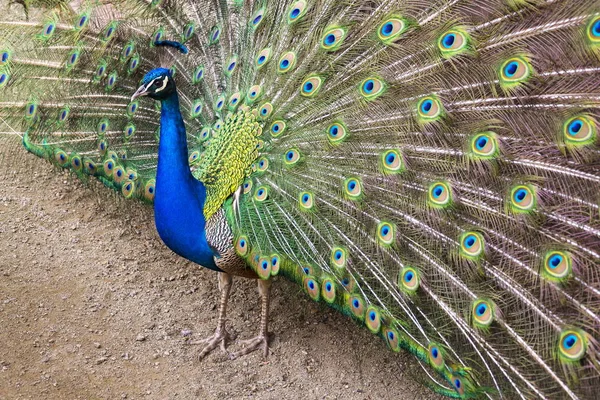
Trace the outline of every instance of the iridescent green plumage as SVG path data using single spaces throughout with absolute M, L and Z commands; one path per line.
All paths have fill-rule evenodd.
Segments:
M 0 119 L 23 136 L 27 149 L 86 180 L 94 177 L 128 197 L 154 201 L 156 184 L 158 109 L 146 99 L 130 100 L 144 73 L 162 64 L 176 81 L 189 144 L 189 164 L 207 189 L 206 218 L 220 221 L 219 254 L 230 252 L 244 259 L 250 272 L 265 281 L 279 274 L 295 282 L 310 298 L 338 309 L 384 340 L 392 351 L 406 350 L 416 356 L 415 378 L 442 394 L 459 398 L 591 398 L 599 384 L 600 266 L 600 152 L 599 143 L 600 1 L 493 0 L 253 1 L 160 2 L 120 0 L 103 7 L 87 6 L 69 13 L 36 11 L 36 22 L 0 21 Z M 153 45 L 155 40 L 182 40 L 191 51 L 186 56 Z

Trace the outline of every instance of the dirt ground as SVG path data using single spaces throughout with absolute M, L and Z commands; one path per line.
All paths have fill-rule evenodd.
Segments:
M 391 353 L 383 342 L 355 323 L 325 306 L 312 302 L 297 286 L 278 278 L 273 286 L 271 329 L 276 335 L 266 362 L 259 352 L 231 361 L 218 350 L 202 361 L 196 360 L 200 348 L 187 342 L 211 335 L 216 325 L 218 294 L 216 274 L 175 255 L 162 244 L 154 228 L 152 208 L 134 201 L 127 201 L 97 184 L 86 185 L 35 156 L 25 153 L 16 136 L 12 140 L 0 139 L 0 399 L 405 399 L 424 399 L 437 397 L 410 378 L 410 368 L 419 368 L 409 355 Z M 237 279 L 230 303 L 228 327 L 241 339 L 255 336 L 260 313 L 255 282 Z M 230 350 L 240 349 L 239 345 L 231 343 Z

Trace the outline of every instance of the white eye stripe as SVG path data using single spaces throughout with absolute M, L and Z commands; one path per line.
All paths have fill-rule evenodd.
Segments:
M 145 87 L 145 90 L 143 91 L 148 91 L 151 86 L 153 85 L 157 78 L 155 79 L 154 79 L 148 83 Z
M 162 86 L 155 91 L 155 92 L 159 92 L 166 88 L 167 84 L 168 84 L 169 78 L 168 76 L 165 76 Z

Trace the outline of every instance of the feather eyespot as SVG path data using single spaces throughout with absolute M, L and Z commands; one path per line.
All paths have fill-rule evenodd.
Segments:
M 238 59 L 237 55 L 235 55 L 231 57 L 227 63 L 224 72 L 226 76 L 231 76 L 235 70 L 237 65 Z
M 564 123 L 563 136 L 566 143 L 574 146 L 591 144 L 596 140 L 597 130 L 596 121 L 585 115 L 581 115 L 569 119 Z
M 394 42 L 400 38 L 402 34 L 406 32 L 408 25 L 402 18 L 398 17 L 393 17 L 385 20 L 380 24 L 377 31 L 378 39 L 386 44 L 390 44 Z
M 257 56 L 255 62 L 257 68 L 259 69 L 266 65 L 271 58 L 272 52 L 273 51 L 269 48 L 264 48 Z
M 10 77 L 7 73 L 0 73 L 0 88 L 2 87 L 9 81 Z
M 496 157 L 498 153 L 498 148 L 497 141 L 495 133 L 491 132 L 482 132 L 471 137 L 470 142 L 470 149 L 474 156 L 478 158 L 484 159 L 488 159 Z
M 344 124 L 336 122 L 332 124 L 327 128 L 328 137 L 329 141 L 333 144 L 341 143 L 347 136 L 348 132 Z
M 259 114 L 260 118 L 264 119 L 268 118 L 271 114 L 273 110 L 273 107 L 271 103 L 265 103 L 259 110 Z
M 321 47 L 328 51 L 333 51 L 337 50 L 341 46 L 343 41 L 345 38 L 347 33 L 346 29 L 338 27 L 334 27 L 326 30 L 322 37 L 321 42 Z
M 73 154 L 72 156 L 71 154 L 70 161 L 71 167 L 76 171 L 82 170 L 83 164 L 81 157 L 79 155 Z
M 53 22 L 48 22 L 42 27 L 41 38 L 45 39 L 49 39 L 53 34 L 56 28 L 56 24 Z
M 288 10 L 287 18 L 289 23 L 293 23 L 299 21 L 306 13 L 308 9 L 308 3 L 304 0 L 300 0 L 302 1 L 297 1 L 292 4 Z
M 197 118 L 201 114 L 203 106 L 202 100 L 200 99 L 195 99 L 191 106 L 189 114 L 190 118 Z
M 501 65 L 499 74 L 500 76 L 500 83 L 506 90 L 517 86 L 523 83 L 529 79 L 533 73 L 533 69 L 528 59 L 522 55 L 517 57 L 514 57 L 507 60 Z
M 105 140 L 100 140 L 98 143 L 98 150 L 101 155 L 103 155 L 106 153 L 108 146 L 107 141 Z
M 264 18 L 264 14 L 265 10 L 266 9 L 262 8 L 255 12 L 250 21 L 250 25 L 253 29 L 257 29 L 260 25 Z
M 284 132 L 286 128 L 286 124 L 285 122 L 281 120 L 277 120 L 272 123 L 270 127 L 270 132 L 273 137 L 277 137 L 281 135 Z
M 0 66 L 3 66 L 9 62 L 11 54 L 10 54 L 8 50 L 2 50 L 4 51 L 0 51 Z
M 248 240 L 246 236 L 241 236 L 237 239 L 235 248 L 238 255 L 242 256 L 242 257 L 248 254 L 249 248 Z
M 481 328 L 486 328 L 490 326 L 494 320 L 495 314 L 495 305 L 489 301 L 481 299 L 477 299 L 472 303 L 471 310 L 474 326 Z
M 214 102 L 214 110 L 218 112 L 220 112 L 223 108 L 225 104 L 225 97 L 224 95 L 220 95 Z
M 511 188 L 509 200 L 511 207 L 514 212 L 523 212 L 530 211 L 534 209 L 536 205 L 536 191 L 534 187 L 530 185 L 518 185 Z
M 433 96 L 427 96 L 419 101 L 417 105 L 417 110 L 419 117 L 422 122 L 430 122 L 439 119 L 442 115 L 444 110 L 441 101 L 437 97 Z
M 103 164 L 103 167 L 105 175 L 109 178 L 112 178 L 115 166 L 115 161 L 111 159 L 107 159 Z
M 112 39 L 116 32 L 118 23 L 114 21 L 110 23 L 104 28 L 102 39 L 105 43 L 106 42 L 110 41 Z
M 190 22 L 189 22 L 184 28 L 182 36 L 182 41 L 184 42 L 190 39 L 193 35 L 195 31 L 195 27 L 194 23 Z
M 391 350 L 395 352 L 399 352 L 400 348 L 400 338 L 398 333 L 395 329 L 391 328 L 385 328 L 384 331 L 384 335 L 387 343 Z
M 439 371 L 443 369 L 445 365 L 444 356 L 443 358 L 443 353 L 439 346 L 431 342 L 428 347 L 428 356 L 429 364 L 435 369 Z
M 206 127 L 202 129 L 199 136 L 201 141 L 205 141 L 210 137 L 211 129 L 208 127 Z
M 391 223 L 387 222 L 379 222 L 377 229 L 377 238 L 379 243 L 385 246 L 388 246 L 394 243 L 395 237 L 395 228 Z
M 301 153 L 296 149 L 294 148 L 289 150 L 285 153 L 283 157 L 284 165 L 290 167 L 296 165 L 301 159 Z
M 229 99 L 228 102 L 228 107 L 230 111 L 234 111 L 237 107 L 239 103 L 241 96 L 240 92 L 235 92 L 237 93 L 232 94 Z
M 281 257 L 277 254 L 272 254 L 270 258 L 271 268 L 271 275 L 274 276 L 278 274 L 280 269 L 281 261 Z
M 113 73 L 109 74 L 106 87 L 107 87 L 107 89 L 111 90 L 115 87 L 117 79 L 117 73 L 115 72 L 111 72 Z
M 258 259 L 256 271 L 258 276 L 262 279 L 267 279 L 271 276 L 272 272 L 271 267 L 271 261 L 269 257 L 261 257 Z
M 54 159 L 60 166 L 65 167 L 68 163 L 69 162 L 67 154 L 62 150 L 58 149 L 57 148 L 54 152 Z
M 476 232 L 466 232 L 461 235 L 460 240 L 460 250 L 461 254 L 467 258 L 474 259 L 479 258 L 484 252 L 484 241 L 483 237 L 480 233 Z
M 564 251 L 549 251 L 544 255 L 543 270 L 543 276 L 552 281 L 557 282 L 562 282 L 568 278 L 569 278 L 572 272 L 572 262 L 571 255 Z
M 452 381 L 455 391 L 461 396 L 463 396 L 465 392 L 465 388 L 464 387 L 462 378 L 459 376 L 454 376 L 453 378 L 452 376 Z
M 301 85 L 301 95 L 307 97 L 312 97 L 316 95 L 321 87 L 323 80 L 322 78 L 316 75 L 311 75 L 304 79 Z
M 259 186 L 256 190 L 255 192 L 254 199 L 259 202 L 265 201 L 268 197 L 268 188 L 265 186 Z
M 332 278 L 326 277 L 328 278 L 324 278 L 321 284 L 321 295 L 326 302 L 330 303 L 330 304 L 334 302 L 336 297 L 336 288 L 335 283 Z
M 468 48 L 470 40 L 469 36 L 465 30 L 459 29 L 455 29 L 446 32 L 439 37 L 438 43 L 438 47 L 441 53 L 443 58 L 449 58 L 464 52 Z
M 209 35 L 209 44 L 214 44 L 218 42 L 220 37 L 221 31 L 221 29 L 217 26 L 213 26 Z
M 358 295 L 348 296 L 347 304 L 351 312 L 356 318 L 360 319 L 364 319 L 365 311 L 365 307 L 364 300 L 360 297 Z
M 346 250 L 340 247 L 335 247 L 332 249 L 331 256 L 331 262 L 335 267 L 340 268 L 345 268 L 347 260 L 347 255 Z
M 361 198 L 362 194 L 362 186 L 361 181 L 357 178 L 351 177 L 344 180 L 344 192 L 347 199 L 353 200 L 357 200 Z
M 89 21 L 89 15 L 87 14 L 81 14 L 83 15 L 79 15 L 75 20 L 74 27 L 76 30 L 80 30 L 86 27 Z
M 365 323 L 368 329 L 374 334 L 378 333 L 381 327 L 381 314 L 379 310 L 375 307 L 371 305 L 367 308 L 366 313 Z
M 249 90 L 246 97 L 247 104 L 251 104 L 259 98 L 262 94 L 262 87 L 259 85 L 253 85 Z
M 382 80 L 375 77 L 369 77 L 361 82 L 359 89 L 361 95 L 367 100 L 373 100 L 377 98 L 383 94 L 385 90 L 385 85 Z
M 290 51 L 291 52 L 284 53 L 279 60 L 278 67 L 278 72 L 281 73 L 285 73 L 289 71 L 295 67 L 296 63 L 296 55 L 294 52 Z
M 203 79 L 204 75 L 204 67 L 202 66 L 198 66 L 195 70 L 193 75 L 193 79 L 192 80 L 194 84 L 198 84 Z
M 259 172 L 263 172 L 267 170 L 269 165 L 269 162 L 267 158 L 266 157 L 262 157 L 258 160 L 257 165 L 257 171 Z
M 245 194 L 249 193 L 252 189 L 252 184 L 253 186 L 252 180 L 248 180 L 244 182 L 242 186 L 243 192 Z
M 431 206 L 438 207 L 446 207 L 452 204 L 452 194 L 449 183 L 444 182 L 435 182 L 429 186 L 428 193 L 428 201 Z
M 68 118 L 70 113 L 70 109 L 67 107 L 65 107 L 60 110 L 59 109 L 58 119 L 60 123 L 64 123 Z
M 313 209 L 314 205 L 314 197 L 312 193 L 308 192 L 301 192 L 299 196 L 299 204 L 301 208 L 302 209 L 306 211 L 309 210 Z
M 380 160 L 383 172 L 387 174 L 393 174 L 397 173 L 402 172 L 404 168 L 404 164 L 401 155 L 399 151 L 395 149 L 385 150 L 382 154 L 381 152 Z
M 314 277 L 310 276 L 306 276 L 303 281 L 303 286 L 309 297 L 315 301 L 319 301 L 320 297 L 320 291 L 319 284 Z
M 419 275 L 416 269 L 412 267 L 404 267 L 400 273 L 399 282 L 399 288 L 405 292 L 412 293 L 416 292 L 419 286 L 420 282 Z
M 149 201 L 152 202 L 154 198 L 155 194 L 155 181 L 156 180 L 152 179 L 145 184 L 144 189 L 144 198 Z
M 588 24 L 587 27 L 586 31 L 588 39 L 592 44 L 596 45 L 600 44 L 600 17 L 596 16 L 594 16 Z
M 561 333 L 559 339 L 559 355 L 562 360 L 568 362 L 573 362 L 581 360 L 586 355 L 588 344 L 588 340 L 586 335 L 583 331 L 576 329 L 564 329 Z

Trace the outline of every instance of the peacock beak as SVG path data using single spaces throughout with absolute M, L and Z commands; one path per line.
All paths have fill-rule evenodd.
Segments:
M 131 101 L 133 101 L 137 98 L 142 96 L 146 96 L 148 94 L 147 87 L 146 85 L 141 85 L 137 90 L 132 96 Z

